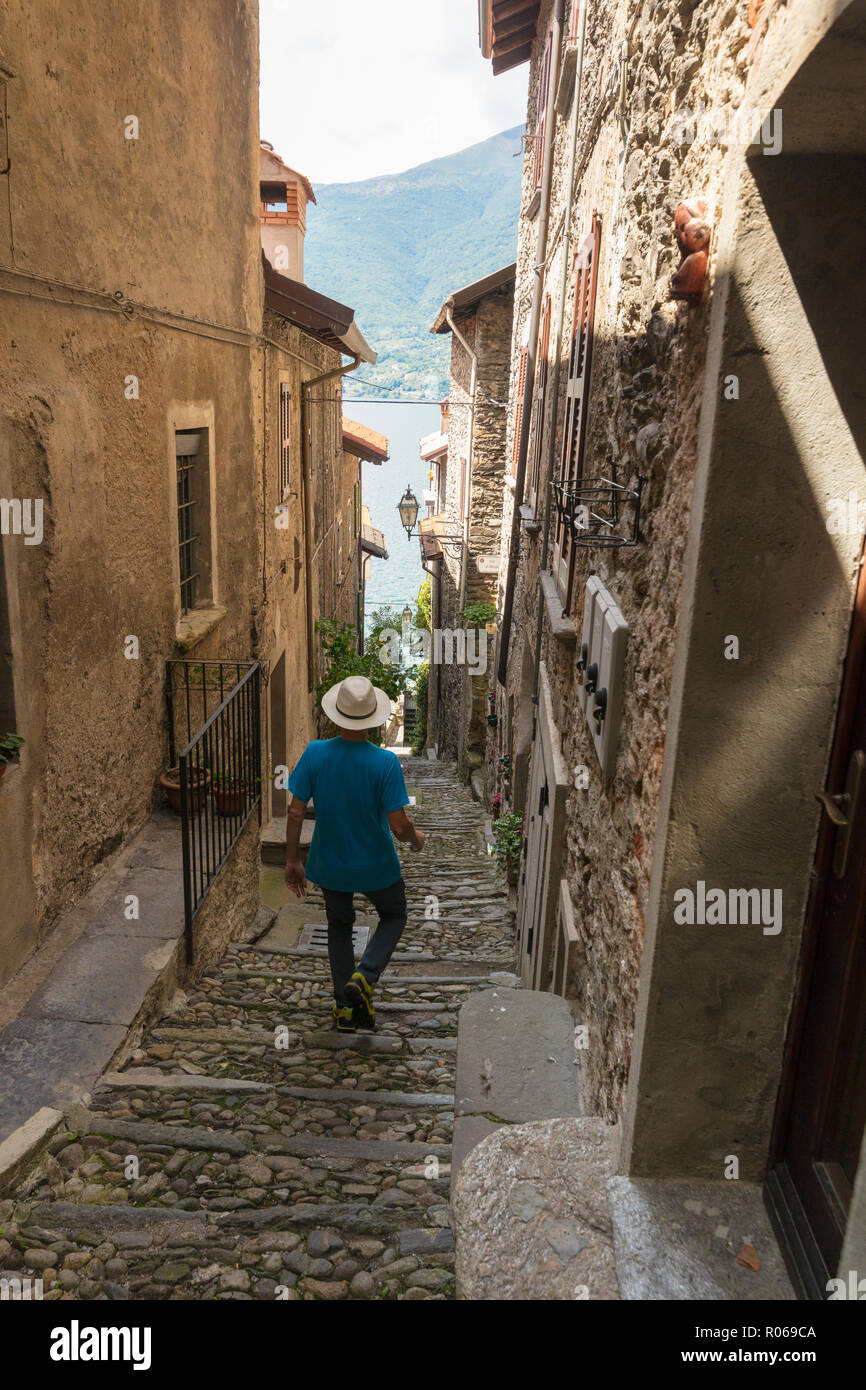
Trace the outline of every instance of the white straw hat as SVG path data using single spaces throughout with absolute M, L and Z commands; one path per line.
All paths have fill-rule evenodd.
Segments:
M 322 697 L 321 704 L 323 711 L 332 722 L 341 728 L 362 730 L 377 727 L 386 722 L 391 712 L 391 698 L 382 690 L 373 686 L 369 679 L 363 676 L 350 676 L 329 689 Z

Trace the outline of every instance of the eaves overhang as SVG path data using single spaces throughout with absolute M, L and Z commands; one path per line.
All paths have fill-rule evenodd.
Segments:
M 366 342 L 354 320 L 354 310 L 315 291 L 301 282 L 293 280 L 275 270 L 262 250 L 262 264 L 265 306 L 319 341 L 341 353 L 356 356 L 366 363 L 376 364 L 377 354 Z

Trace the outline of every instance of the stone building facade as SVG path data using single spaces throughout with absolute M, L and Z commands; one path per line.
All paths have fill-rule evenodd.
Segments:
M 523 5 L 523 27 L 495 0 L 480 0 L 482 47 L 497 71 L 529 61 L 527 145 L 519 232 L 507 447 L 518 463 L 503 492 L 498 654 L 492 682 L 500 718 L 486 745 L 491 774 L 506 755 L 505 798 L 525 816 L 518 913 L 521 969 L 528 985 L 565 994 L 589 1041 L 578 1054 L 586 1109 L 621 1127 L 621 1173 L 722 1180 L 725 1155 L 737 1155 L 741 1179 L 763 1183 L 800 1292 L 820 1298 L 823 1277 L 866 1257 L 866 1164 L 860 1162 L 865 1098 L 853 1064 L 862 1043 L 862 984 L 845 983 L 845 964 L 863 951 L 863 927 L 833 895 L 834 802 L 856 762 L 862 608 L 855 605 L 864 528 L 836 520 L 844 499 L 862 495 L 863 412 L 839 343 L 860 341 L 863 215 L 854 209 L 863 165 L 861 6 L 810 0 L 666 8 L 549 1 Z M 608 763 L 595 750 L 591 610 L 602 629 L 627 629 L 621 668 L 610 656 Z M 782 917 L 745 925 L 687 909 L 713 888 L 741 904 L 758 889 L 785 906 Z M 828 1006 L 846 1021 L 844 1041 L 822 1052 L 820 1018 Z M 838 1174 L 833 1213 L 809 1176 L 819 1162 Z M 818 1093 L 847 1096 L 835 1133 L 824 1113 Z M 793 1230 L 806 1231 L 809 1259 L 795 1260 Z M 814 963 L 838 950 L 836 976 Z
M 499 536 L 515 269 L 513 264 L 456 292 L 443 304 L 431 331 L 452 336 L 449 400 L 443 404 L 441 436 L 423 442 L 434 476 L 430 487 L 439 508 L 425 523 L 424 553 L 431 570 L 431 611 L 434 634 L 428 690 L 428 740 L 443 756 L 456 759 L 464 780 L 483 768 L 487 725 L 487 631 L 481 609 L 489 606 L 489 620 L 494 616 L 499 562 Z M 440 647 L 435 632 L 466 633 L 462 639 L 444 639 Z M 466 642 L 470 655 L 460 661 L 458 640 Z

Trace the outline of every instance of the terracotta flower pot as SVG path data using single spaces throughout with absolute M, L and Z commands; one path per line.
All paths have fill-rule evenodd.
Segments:
M 248 784 L 241 782 L 231 782 L 214 786 L 213 795 L 218 814 L 225 816 L 237 815 L 245 810 L 249 791 Z
M 209 769 L 190 769 L 190 779 L 192 809 L 194 813 L 200 812 L 205 803 L 211 779 Z M 159 783 L 165 793 L 171 809 L 177 814 L 181 814 L 181 788 L 179 766 L 160 774 Z

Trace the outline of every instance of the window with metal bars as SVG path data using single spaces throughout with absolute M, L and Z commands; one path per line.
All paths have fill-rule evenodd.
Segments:
M 203 428 L 175 431 L 175 438 L 180 606 L 182 615 L 208 605 L 213 600 L 212 579 L 210 481 L 208 429 Z
M 551 308 L 550 294 L 545 296 L 539 332 L 535 386 L 534 415 L 534 433 L 530 466 L 528 497 L 533 510 L 538 511 L 538 492 L 542 447 L 545 429 L 545 414 L 549 365 L 548 361 L 549 351 Z
M 280 441 L 280 466 L 279 483 L 281 500 L 285 500 L 290 491 L 291 479 L 290 467 L 291 455 L 291 390 L 288 383 L 280 383 L 279 421 Z
M 196 606 L 198 573 L 196 565 L 196 514 L 195 477 L 196 459 L 200 442 L 200 434 L 196 431 L 176 432 L 177 500 L 180 587 L 181 614 L 185 615 Z
M 565 487 L 577 483 L 583 476 L 588 400 L 592 360 L 597 282 L 601 229 L 601 220 L 594 211 L 590 230 L 578 250 L 575 276 L 574 303 L 565 403 L 565 412 L 561 452 L 556 480 Z M 570 607 L 574 568 L 575 548 L 569 527 L 562 516 L 557 514 L 554 535 L 553 573 L 566 613 Z
M 542 181 L 544 158 L 544 147 L 546 127 L 547 107 L 551 73 L 552 47 L 552 31 L 548 36 L 541 67 L 537 96 L 535 131 L 533 146 L 533 190 L 540 188 Z

